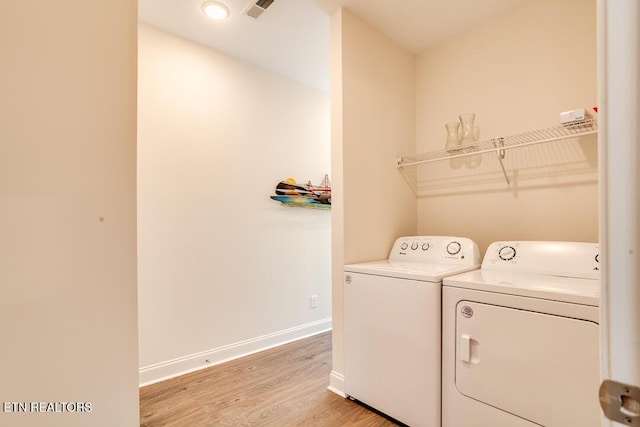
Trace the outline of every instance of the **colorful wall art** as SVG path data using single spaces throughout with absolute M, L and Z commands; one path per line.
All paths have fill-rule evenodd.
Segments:
M 328 175 L 325 175 L 322 185 L 318 186 L 313 186 L 310 180 L 306 185 L 298 184 L 294 178 L 288 178 L 284 181 L 278 183 L 275 190 L 276 194 L 270 198 L 279 202 L 284 206 L 295 207 L 301 207 L 327 210 L 331 209 L 331 189 Z

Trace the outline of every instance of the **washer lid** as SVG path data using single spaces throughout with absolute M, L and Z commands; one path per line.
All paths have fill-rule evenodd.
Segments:
M 440 282 L 445 277 L 469 271 L 470 270 L 479 268 L 479 265 L 471 266 L 463 265 L 418 263 L 387 260 L 376 261 L 346 265 L 344 267 L 344 272 L 360 273 L 381 276 L 432 282 Z
M 508 272 L 479 269 L 443 279 L 443 285 L 453 287 L 472 289 L 482 291 L 535 298 L 594 306 L 599 307 L 600 281 L 595 279 L 586 279 L 516 272 Z

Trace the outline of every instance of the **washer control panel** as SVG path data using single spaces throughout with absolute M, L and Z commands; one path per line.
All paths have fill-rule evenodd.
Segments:
M 495 242 L 490 245 L 485 254 L 482 264 L 482 269 L 533 273 L 569 277 L 599 279 L 600 265 L 599 245 L 592 243 L 544 241 L 508 241 L 506 242 Z
M 460 242 L 456 241 L 453 241 L 448 244 L 446 248 L 447 252 L 451 255 L 456 255 L 461 251 L 462 247 Z
M 393 246 L 388 260 L 433 263 L 455 263 L 463 265 L 479 265 L 481 261 L 478 245 L 470 239 L 462 237 L 448 236 L 405 236 L 397 239 Z

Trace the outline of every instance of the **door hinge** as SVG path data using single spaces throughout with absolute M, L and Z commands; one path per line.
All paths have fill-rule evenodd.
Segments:
M 600 404 L 604 414 L 609 419 L 633 427 L 640 427 L 640 387 L 625 384 L 610 380 L 604 380 L 600 386 L 599 395 Z

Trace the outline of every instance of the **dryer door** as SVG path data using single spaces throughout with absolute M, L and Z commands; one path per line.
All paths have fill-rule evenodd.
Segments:
M 457 304 L 456 329 L 456 386 L 461 393 L 469 397 L 546 427 L 564 427 L 569 426 L 600 427 L 600 416 L 598 398 L 599 376 L 599 326 L 593 322 L 475 302 L 462 301 Z

